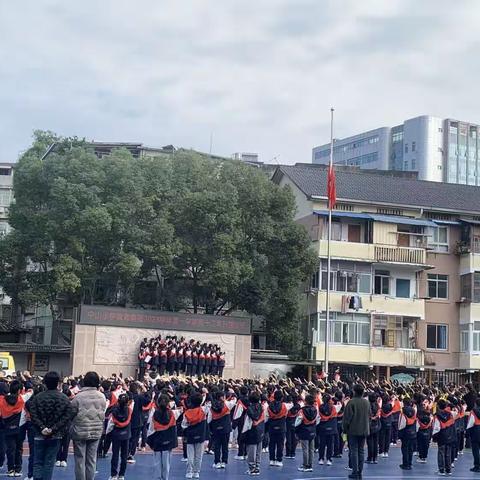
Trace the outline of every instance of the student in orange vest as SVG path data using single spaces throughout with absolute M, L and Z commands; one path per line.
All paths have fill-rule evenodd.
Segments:
M 214 462 L 213 467 L 217 469 L 221 469 L 225 468 L 228 462 L 228 446 L 230 434 L 232 430 L 231 410 L 235 407 L 236 401 L 235 396 L 228 401 L 225 400 L 225 393 L 219 391 L 213 393 L 213 400 L 208 415 L 207 420 L 212 437 L 214 456 Z
M 309 393 L 305 399 L 305 405 L 300 410 L 295 422 L 296 434 L 302 445 L 303 457 L 303 465 L 297 469 L 302 472 L 313 472 L 314 440 L 316 436 L 316 425 L 318 422 L 318 411 L 315 405 L 315 397 Z
M 111 432 L 112 444 L 111 475 L 110 480 L 124 480 L 127 465 L 127 461 L 131 429 L 130 425 L 132 416 L 132 411 L 127 394 L 121 394 L 118 399 L 117 403 L 112 409 L 107 429 L 107 433 Z M 120 468 L 119 465 L 119 456 L 120 458 Z
M 2 422 L 2 428 L 5 433 L 5 438 L 7 461 L 8 471 L 7 476 L 21 476 L 22 464 L 22 456 L 23 440 L 20 435 L 20 422 L 22 418 L 22 413 L 24 409 L 25 403 L 21 393 L 23 386 L 22 382 L 18 380 L 13 380 L 10 386 L 10 392 L 6 395 L 0 397 L 0 414 Z
M 188 408 L 185 410 L 182 425 L 187 444 L 187 469 L 186 478 L 199 478 L 203 455 L 203 445 L 207 436 L 207 418 L 208 408 L 202 405 L 204 399 L 200 392 L 195 392 L 191 394 L 186 403 Z
M 418 456 L 417 463 L 426 463 L 428 455 L 429 447 L 432 435 L 433 419 L 427 401 L 423 400 L 420 404 L 417 414 L 418 431 L 417 432 L 417 440 Z
M 332 465 L 332 461 L 335 435 L 337 434 L 337 412 L 336 407 L 333 403 L 331 396 L 326 393 L 323 397 L 321 406 L 319 408 L 319 422 L 317 426 L 317 434 L 319 438 L 319 465 L 324 465 L 324 463 L 329 466 Z
M 294 405 L 290 403 L 288 405 L 285 403 L 282 391 L 276 390 L 273 395 L 273 400 L 269 403 L 267 411 L 267 422 L 269 434 L 269 444 L 270 466 L 283 467 L 283 451 L 285 443 L 286 433 L 286 422 L 289 409 Z
M 389 396 L 385 395 L 382 399 L 382 403 L 380 415 L 381 423 L 381 427 L 379 437 L 379 456 L 384 458 L 388 456 L 390 445 L 391 433 L 393 417 L 393 404 Z
M 181 413 L 181 409 L 173 410 L 170 407 L 170 398 L 166 395 L 159 395 L 156 400 L 155 409 L 151 411 L 148 422 L 147 442 L 154 453 L 155 480 L 169 480 L 171 454 L 172 450 L 178 446 L 176 422 Z
M 473 458 L 474 462 L 474 466 L 469 470 L 476 473 L 480 473 L 480 398 L 477 398 L 475 402 L 475 407 L 471 410 L 467 425 L 467 431 L 468 431 L 471 444 Z
M 247 449 L 248 464 L 249 468 L 247 474 L 256 476 L 260 474 L 260 465 L 262 442 L 265 429 L 265 417 L 264 408 L 260 401 L 261 398 L 258 392 L 254 391 L 249 395 L 249 405 L 246 412 L 246 416 L 242 433 L 244 436 Z
M 406 399 L 401 413 L 399 419 L 398 429 L 399 433 L 399 437 L 401 440 L 402 462 L 399 468 L 406 470 L 412 470 L 412 464 L 414 445 L 417 434 L 417 420 L 416 409 L 410 400 Z
M 456 442 L 455 419 L 446 400 L 440 399 L 437 404 L 437 409 L 434 420 L 432 440 L 438 444 L 438 474 L 442 476 L 451 474 L 452 446 Z
M 371 464 L 377 464 L 378 453 L 379 435 L 380 430 L 381 426 L 381 419 L 380 421 L 381 411 L 376 393 L 370 393 L 368 397 L 370 405 L 370 433 L 367 439 L 367 458 L 366 463 Z

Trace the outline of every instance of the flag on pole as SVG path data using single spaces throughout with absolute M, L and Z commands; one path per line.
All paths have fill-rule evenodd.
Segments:
M 327 184 L 328 206 L 329 209 L 334 209 L 336 202 L 336 183 L 335 172 L 333 166 L 334 165 L 330 163 L 328 171 Z

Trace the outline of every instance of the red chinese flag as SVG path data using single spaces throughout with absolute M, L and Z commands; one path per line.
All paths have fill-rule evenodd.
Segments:
M 328 175 L 327 186 L 328 204 L 328 208 L 330 209 L 334 209 L 336 202 L 336 182 L 334 169 L 332 164 L 329 166 Z

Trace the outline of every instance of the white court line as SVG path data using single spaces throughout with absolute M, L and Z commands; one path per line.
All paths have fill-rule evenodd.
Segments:
M 397 480 L 431 480 L 441 478 L 437 475 L 432 475 L 412 476 L 408 475 L 402 476 L 394 476 L 390 475 L 387 477 L 385 475 L 381 476 L 374 476 L 362 474 L 362 478 L 365 480 L 372 479 L 378 479 L 383 480 L 387 478 L 390 479 Z M 321 477 L 307 477 L 295 478 L 291 480 L 317 480 L 344 479 L 348 479 L 347 475 L 341 476 L 332 476 L 329 475 Z M 471 480 L 477 477 L 469 476 L 470 477 L 452 475 L 452 480 Z

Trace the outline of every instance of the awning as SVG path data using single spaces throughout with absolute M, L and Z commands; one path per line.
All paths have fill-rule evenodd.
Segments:
M 433 219 L 434 223 L 440 225 L 461 225 L 461 222 L 454 220 L 441 220 Z
M 356 219 L 371 220 L 372 220 L 370 215 L 365 213 L 353 212 L 336 211 L 332 211 L 332 217 L 340 217 Z M 315 210 L 313 213 L 320 216 L 324 216 L 328 217 L 329 211 L 327 210 Z
M 471 219 L 461 218 L 460 219 L 461 222 L 476 225 L 480 225 L 480 221 Z
M 426 219 L 422 219 L 406 217 L 389 215 L 374 214 L 370 214 L 371 219 L 375 221 L 386 223 L 399 224 L 411 225 L 415 226 L 436 227 L 436 223 L 430 220 Z
M 388 215 L 385 215 L 370 213 L 350 212 L 336 211 L 332 211 L 332 217 L 342 218 L 340 217 L 376 221 L 386 223 L 400 224 L 431 227 L 437 227 L 436 223 L 430 220 L 417 218 Z M 329 213 L 328 210 L 315 210 L 313 213 L 317 215 L 327 217 Z

